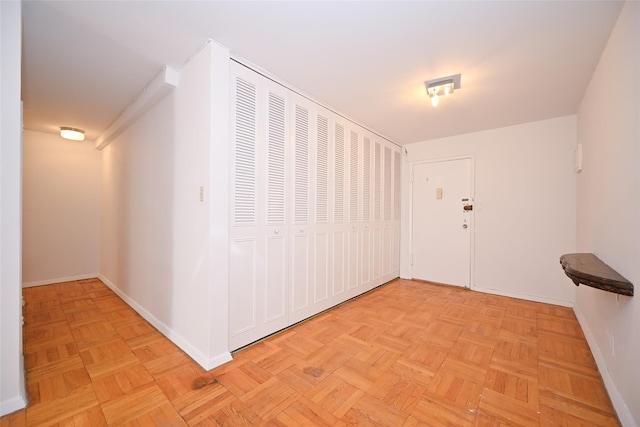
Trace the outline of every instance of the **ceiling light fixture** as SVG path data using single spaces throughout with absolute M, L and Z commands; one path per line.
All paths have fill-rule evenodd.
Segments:
M 433 107 L 435 107 L 438 105 L 440 96 L 448 96 L 454 92 L 454 89 L 460 88 L 460 84 L 461 74 L 450 76 L 427 81 L 425 81 L 425 85 Z
M 81 129 L 70 127 L 60 127 L 60 136 L 66 139 L 70 140 L 79 141 L 83 141 L 85 138 L 85 131 Z

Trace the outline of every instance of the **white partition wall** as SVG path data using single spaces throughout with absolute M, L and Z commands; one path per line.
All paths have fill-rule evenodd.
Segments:
M 236 62 L 232 62 L 231 127 L 232 149 L 231 161 L 230 288 L 230 349 L 236 349 L 320 312 L 399 276 L 399 215 L 394 201 L 399 198 L 399 178 L 400 152 L 397 146 L 318 104 Z
M 21 203 L 22 130 L 20 93 L 21 81 L 20 59 L 21 55 L 21 35 L 22 25 L 21 2 L 17 1 L 12 2 L 4 1 L 0 3 L 0 193 L 0 309 L 2 316 L 0 325 L 0 417 L 27 406 L 22 348 L 21 301 Z

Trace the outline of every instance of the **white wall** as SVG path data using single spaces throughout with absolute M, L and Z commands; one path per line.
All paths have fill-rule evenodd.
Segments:
M 102 179 L 102 217 L 100 267 L 101 278 L 111 284 L 167 325 L 171 324 L 172 245 L 173 173 L 172 157 L 173 153 L 173 121 L 171 120 L 174 97 L 172 93 L 124 132 L 103 150 Z
M 24 372 L 22 350 L 21 305 L 21 166 L 22 162 L 20 89 L 21 85 L 21 3 L 17 1 L 1 1 L 0 6 L 0 315 L 0 416 L 22 408 L 26 406 L 26 396 L 24 384 Z
M 211 269 L 209 301 L 208 302 L 210 318 L 210 345 L 209 352 L 212 357 L 208 366 L 215 366 L 226 362 L 229 349 L 228 336 L 229 309 L 228 305 L 229 297 L 229 204 L 230 144 L 230 53 L 226 48 L 213 44 L 210 57 L 211 81 L 211 139 L 209 149 L 209 187 L 205 195 L 205 201 L 209 207 L 209 230 L 208 237 L 210 242 L 209 265 Z
M 640 7 L 639 2 L 627 1 L 624 6 L 583 99 L 578 116 L 578 141 L 583 144 L 584 168 L 578 177 L 577 248 L 579 252 L 592 252 L 634 284 L 637 296 L 627 297 L 583 286 L 577 290 L 575 311 L 582 325 L 621 421 L 625 425 L 640 425 L 640 297 L 637 292 L 640 288 Z M 609 335 L 613 341 L 613 349 L 609 343 Z
M 227 342 L 227 282 L 217 280 L 225 277 L 228 244 L 221 229 L 227 227 L 226 214 L 212 213 L 221 199 L 226 210 L 226 186 L 223 194 L 219 194 L 219 188 L 226 183 L 226 177 L 221 184 L 213 180 L 215 174 L 227 175 L 228 161 L 225 148 L 218 152 L 220 144 L 228 145 L 228 50 L 211 43 L 181 70 L 179 86 L 134 123 L 103 150 L 102 190 L 101 278 L 144 316 L 204 367 L 208 369 L 230 360 Z M 212 259 L 219 264 L 222 271 L 212 271 Z M 204 191 L 204 201 L 200 201 L 200 186 Z M 213 128 L 218 122 L 225 125 Z
M 57 135 L 25 130 L 23 146 L 23 258 L 22 271 L 23 287 L 93 277 L 97 277 L 99 269 L 101 152 L 96 150 L 92 141 L 81 142 L 66 140 Z
M 472 154 L 475 158 L 474 274 L 472 276 L 472 288 L 481 291 L 564 305 L 573 305 L 575 290 L 573 283 L 566 278 L 559 264 L 560 255 L 575 251 L 576 179 L 574 168 L 574 153 L 576 142 L 576 116 L 559 118 L 407 145 L 408 153 L 403 173 L 403 219 L 401 261 L 401 277 L 411 277 L 409 202 L 411 190 L 410 175 L 411 164 L 432 159 L 438 159 Z

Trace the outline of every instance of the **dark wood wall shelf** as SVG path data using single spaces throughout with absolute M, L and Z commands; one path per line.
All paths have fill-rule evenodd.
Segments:
M 560 256 L 560 262 L 567 276 L 573 281 L 576 286 L 580 284 L 623 295 L 630 296 L 634 296 L 634 288 L 632 283 L 631 283 L 592 253 L 573 253 Z

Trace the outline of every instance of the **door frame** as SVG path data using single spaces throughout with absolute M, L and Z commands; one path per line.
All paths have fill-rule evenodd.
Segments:
M 465 155 L 443 157 L 409 162 L 410 166 L 409 177 L 410 188 L 409 195 L 409 231 L 410 261 L 411 277 L 413 277 L 413 245 L 414 241 L 413 212 L 414 205 L 413 194 L 413 183 L 415 166 L 449 161 L 470 159 L 470 174 L 471 178 L 470 187 L 470 198 L 474 206 L 474 210 L 471 211 L 470 219 L 471 225 L 470 241 L 469 280 L 469 289 L 475 289 L 475 207 L 475 154 L 467 154 Z

